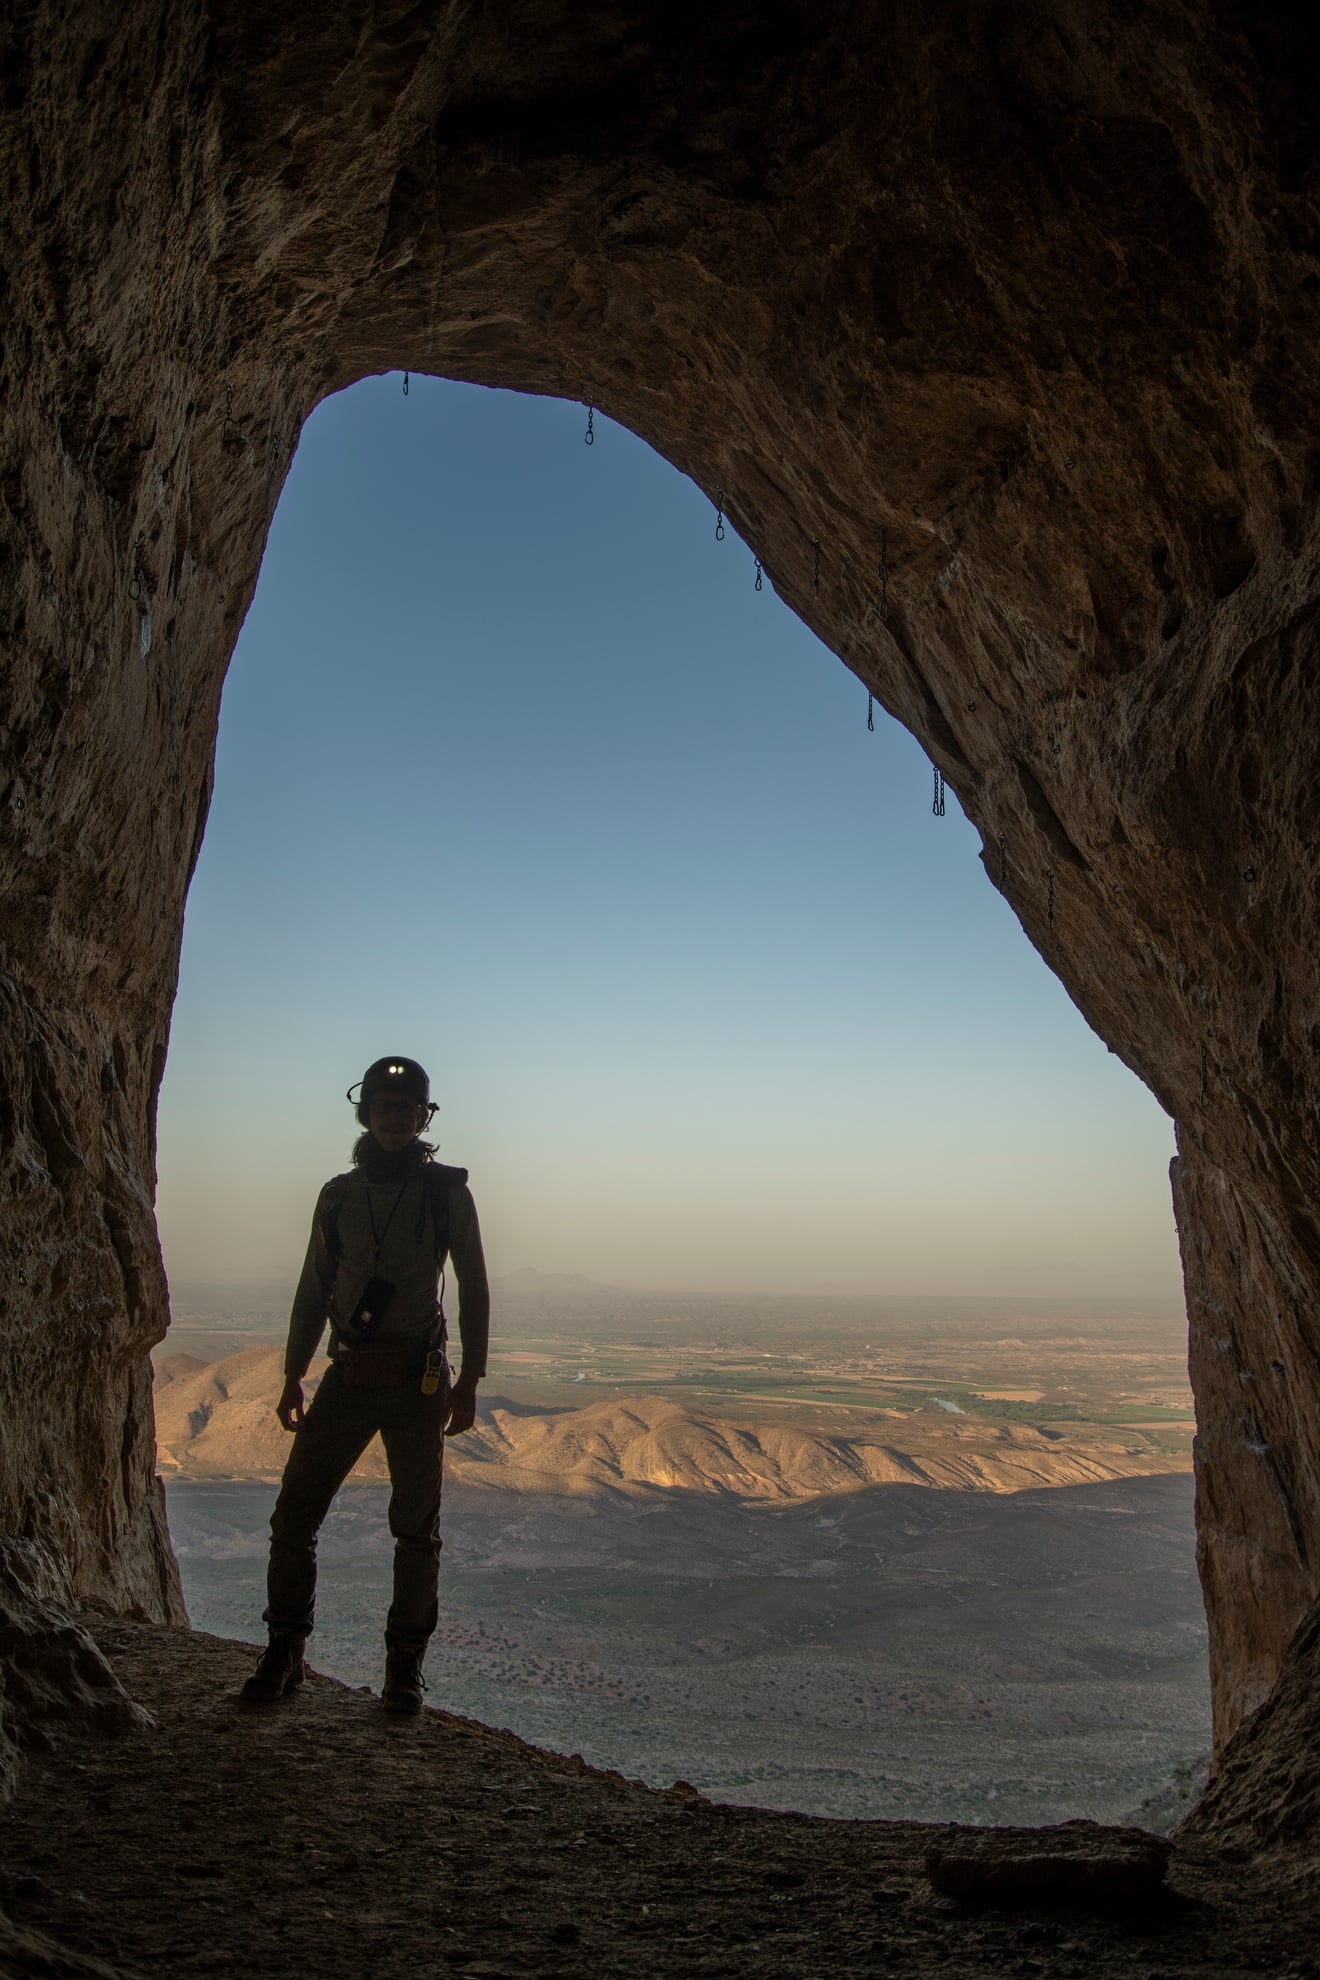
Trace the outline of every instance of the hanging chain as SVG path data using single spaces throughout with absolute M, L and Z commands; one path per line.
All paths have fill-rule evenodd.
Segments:
M 880 597 L 879 614 L 882 621 L 887 621 L 889 614 L 887 593 L 888 589 L 889 569 L 887 551 L 887 527 L 882 527 L 881 536 L 881 552 L 878 570 L 881 590 Z
M 719 541 L 725 540 L 724 514 L 724 491 L 721 485 L 717 489 L 715 539 Z
M 586 429 L 584 435 L 584 444 L 589 447 L 594 445 L 594 406 L 589 406 Z
M 141 561 L 143 546 L 143 539 L 139 537 L 133 545 L 131 574 L 127 589 L 129 599 L 135 603 L 141 600 L 143 593 L 143 577 Z
M 873 705 L 873 694 L 868 689 L 867 724 L 868 732 L 874 732 Z
M 1006 836 L 1001 832 L 998 836 L 999 860 L 999 887 L 1002 892 L 1006 882 Z
M 820 586 L 821 554 L 821 544 L 819 539 L 813 539 L 813 591 L 818 597 Z
M 406 369 L 403 376 L 402 395 L 406 397 L 409 396 L 409 383 L 410 375 Z
M 755 579 L 754 588 L 756 592 L 761 592 L 763 588 L 763 579 L 762 566 L 759 557 L 755 557 Z
M 232 384 L 227 382 L 225 386 L 225 411 L 222 432 L 222 444 L 231 445 L 241 444 L 244 437 L 234 415 L 233 408 L 234 390 Z
M 1055 870 L 1049 869 L 1047 875 L 1047 921 L 1049 928 L 1053 932 L 1054 922 L 1055 892 Z
M 932 809 L 933 814 L 937 816 L 944 816 L 946 808 L 945 803 L 945 785 L 942 773 L 937 766 L 933 766 L 934 790 Z

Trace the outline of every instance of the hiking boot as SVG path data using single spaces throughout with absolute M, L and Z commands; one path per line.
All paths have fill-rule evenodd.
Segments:
M 305 1675 L 304 1655 L 306 1640 L 304 1636 L 288 1632 L 272 1632 L 267 1647 L 262 1653 L 254 1672 L 244 1683 L 239 1694 L 241 1703 L 262 1704 L 275 1703 L 302 1683 Z
M 381 1703 L 387 1711 L 403 1715 L 415 1715 L 422 1710 L 422 1694 L 427 1688 L 421 1667 L 424 1650 L 392 1646 L 387 1649 L 386 1671 Z

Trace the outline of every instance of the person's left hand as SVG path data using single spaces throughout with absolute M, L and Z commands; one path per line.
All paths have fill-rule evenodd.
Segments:
M 475 1417 L 476 1403 L 477 1377 L 460 1373 L 449 1392 L 448 1407 L 445 1425 L 445 1434 L 452 1436 L 461 1434 L 471 1428 Z

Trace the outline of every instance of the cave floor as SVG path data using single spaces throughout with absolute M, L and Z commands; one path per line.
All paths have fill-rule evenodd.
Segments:
M 97 1621 L 94 1631 L 126 1687 L 155 1717 L 157 1731 L 113 1740 L 65 1735 L 24 1762 L 15 1799 L 0 1814 L 0 1895 L 9 1918 L 0 1937 L 0 1974 L 62 1976 L 134 1971 L 387 1980 L 397 1974 L 653 1976 L 1036 1975 L 1153 1980 L 1259 1971 L 1280 1979 L 1315 1975 L 1313 1915 L 1259 1864 L 1227 1860 L 1203 1845 L 1176 1844 L 1166 1900 L 1103 1915 L 1049 1908 L 970 1911 L 936 1894 L 923 1873 L 926 1851 L 952 1834 L 929 1825 L 829 1820 L 709 1804 L 678 1789 L 661 1794 L 591 1770 L 435 1709 L 412 1721 L 389 1718 L 374 1697 L 318 1676 L 288 1703 L 266 1711 L 238 1708 L 233 1696 L 253 1661 L 249 1649 L 195 1632 Z

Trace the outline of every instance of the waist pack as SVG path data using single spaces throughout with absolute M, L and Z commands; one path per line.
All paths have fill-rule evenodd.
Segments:
M 347 1386 L 367 1389 L 403 1387 L 418 1378 L 423 1358 L 415 1346 L 340 1347 L 335 1362 L 342 1372 Z

